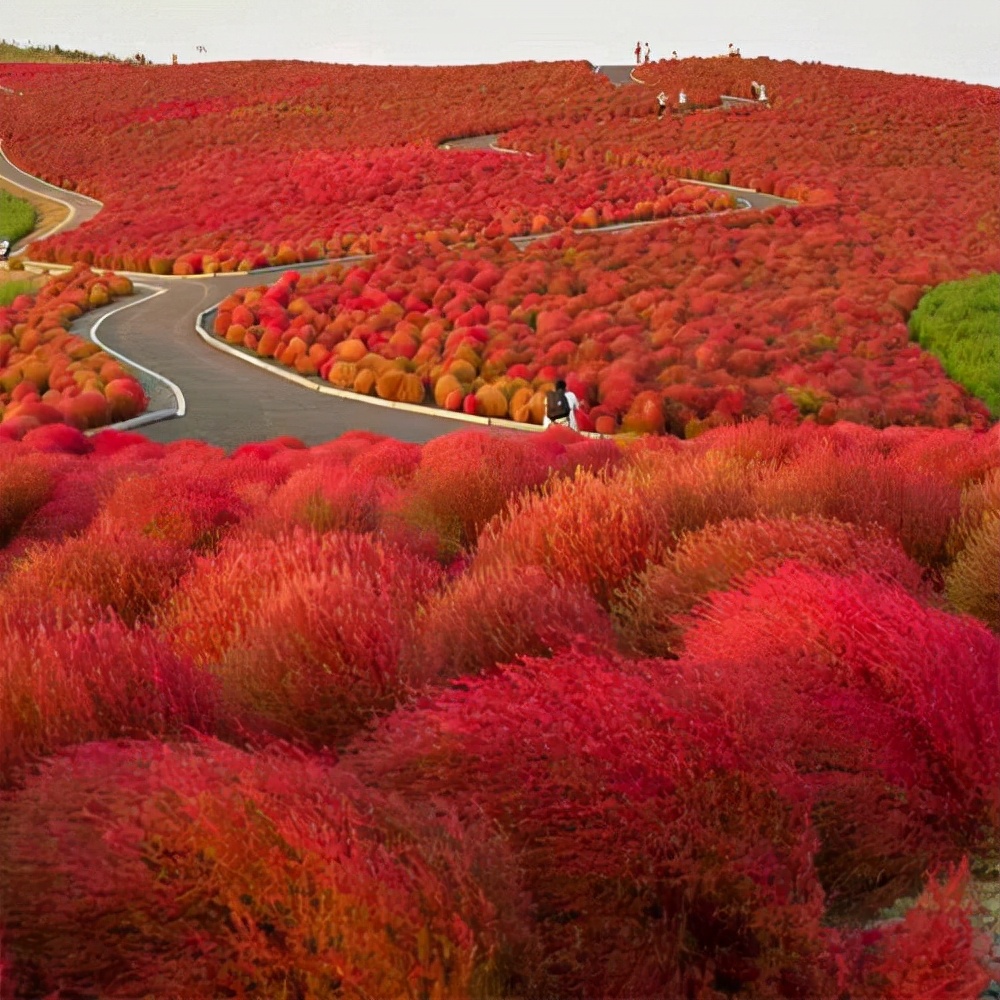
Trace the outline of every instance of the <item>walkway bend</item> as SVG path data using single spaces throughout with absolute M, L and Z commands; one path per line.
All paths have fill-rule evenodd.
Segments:
M 311 446 L 358 428 L 418 444 L 458 429 L 455 420 L 428 407 L 425 415 L 369 405 L 364 398 L 331 398 L 277 376 L 289 374 L 282 369 L 261 370 L 220 341 L 209 346 L 196 333 L 197 317 L 240 287 L 269 280 L 269 275 L 290 269 L 279 267 L 254 272 L 182 278 L 132 274 L 146 295 L 124 307 L 122 302 L 84 315 L 74 326 L 74 332 L 98 340 L 104 346 L 144 372 L 139 374 L 150 395 L 150 413 L 163 418 L 142 428 L 151 440 L 165 442 L 195 437 L 226 449 L 280 435 L 293 435 Z M 23 189 L 65 203 L 71 214 L 57 229 L 75 228 L 96 215 L 102 207 L 99 201 L 52 186 L 12 165 L 0 148 L 0 176 Z M 760 208 L 795 202 L 721 185 L 705 185 L 731 190 L 744 207 Z M 447 142 L 448 148 L 495 148 L 497 134 Z M 606 229 L 619 230 L 666 222 L 658 219 L 652 223 L 628 223 Z M 294 266 L 302 273 L 332 261 L 320 261 Z M 521 247 L 543 236 L 517 238 L 512 242 Z M 18 244 L 17 252 L 22 255 L 31 237 Z

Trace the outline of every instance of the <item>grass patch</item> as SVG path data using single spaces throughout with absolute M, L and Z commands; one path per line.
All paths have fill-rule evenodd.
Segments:
M 66 50 L 57 45 L 47 46 L 21 46 L 0 38 L 0 62 L 54 63 L 103 62 L 119 62 L 117 58 L 108 55 L 100 56 L 77 50 Z
M 34 230 L 37 219 L 37 212 L 33 205 L 26 201 L 15 197 L 6 191 L 0 188 L 0 239 L 8 239 L 12 244 Z
M 986 403 L 994 417 L 1000 415 L 1000 274 L 995 273 L 961 281 L 942 284 L 924 296 L 910 318 L 909 325 L 911 335 L 926 350 L 938 357 L 948 376 Z
M 7 306 L 18 296 L 22 294 L 33 294 L 36 290 L 34 281 L 29 280 L 23 281 L 12 281 L 0 283 L 0 307 Z

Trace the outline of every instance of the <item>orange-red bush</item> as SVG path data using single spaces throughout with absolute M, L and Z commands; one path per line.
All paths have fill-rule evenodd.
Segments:
M 751 995 L 772 996 L 786 983 L 801 994 L 823 995 L 829 983 L 823 958 L 822 899 L 811 865 L 812 835 L 802 815 L 776 792 L 768 773 L 737 748 L 724 728 L 704 714 L 679 710 L 646 670 L 632 672 L 606 657 L 569 652 L 550 660 L 532 660 L 487 679 L 469 680 L 419 709 L 400 712 L 386 720 L 370 740 L 362 741 L 349 765 L 375 784 L 416 798 L 437 794 L 462 803 L 473 815 L 481 810 L 508 832 L 534 898 L 549 967 L 561 995 L 695 995 L 715 989 L 747 988 Z
M 74 989 L 120 998 L 142 995 L 200 997 L 232 995 L 436 997 L 448 1000 L 516 994 L 529 985 L 534 959 L 525 904 L 507 850 L 497 836 L 482 827 L 460 827 L 448 813 L 404 807 L 321 763 L 283 754 L 249 755 L 212 741 L 174 748 L 152 743 L 92 744 L 50 763 L 8 806 L 0 874 L 7 920 L 20 931 L 5 943 L 12 959 L 18 996 Z

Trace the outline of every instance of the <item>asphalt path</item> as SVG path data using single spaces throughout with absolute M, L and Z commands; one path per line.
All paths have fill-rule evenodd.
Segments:
M 85 315 L 74 326 L 74 331 L 98 339 L 100 344 L 145 370 L 142 379 L 150 396 L 150 410 L 165 418 L 142 427 L 142 434 L 161 443 L 193 437 L 228 449 L 280 435 L 292 435 L 313 446 L 352 430 L 360 429 L 419 443 L 461 429 L 462 423 L 428 409 L 426 415 L 367 404 L 363 398 L 338 398 L 316 392 L 283 378 L 277 365 L 269 371 L 207 344 L 196 332 L 196 318 L 238 288 L 267 284 L 288 267 L 266 271 L 187 278 L 163 278 L 145 274 L 132 276 L 137 285 L 137 296 Z M 81 225 L 100 211 L 100 202 L 53 186 L 22 172 L 0 154 L 0 176 L 24 189 L 64 202 L 71 214 L 57 229 L 62 230 Z M 795 202 L 730 188 L 746 207 L 762 208 Z M 449 149 L 481 149 L 493 146 L 496 134 L 448 142 Z M 302 273 L 324 262 L 294 266 Z M 654 222 L 607 227 L 621 230 Z M 533 240 L 528 237 L 514 241 L 522 247 Z M 22 253 L 29 238 L 16 248 Z

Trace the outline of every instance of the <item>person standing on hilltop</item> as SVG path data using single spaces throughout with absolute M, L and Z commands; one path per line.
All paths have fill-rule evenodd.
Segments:
M 650 64 L 650 44 L 645 42 L 644 64 Z
M 636 46 L 634 52 L 635 53 L 636 65 L 640 65 L 641 61 L 641 52 L 642 54 L 641 42 L 637 41 Z

